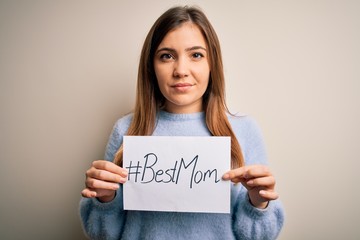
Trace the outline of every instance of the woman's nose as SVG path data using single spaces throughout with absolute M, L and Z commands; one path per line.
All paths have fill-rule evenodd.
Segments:
M 189 64 L 186 59 L 182 58 L 180 58 L 175 62 L 174 69 L 174 74 L 173 72 L 174 77 L 179 78 L 183 78 L 188 76 L 189 74 Z

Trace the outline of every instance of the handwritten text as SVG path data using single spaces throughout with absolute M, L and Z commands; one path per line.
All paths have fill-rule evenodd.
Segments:
M 167 169 L 160 169 L 156 167 L 158 160 L 158 156 L 154 153 L 149 153 L 144 156 L 144 161 L 138 161 L 134 163 L 130 161 L 128 166 L 124 167 L 128 170 L 128 181 L 132 180 L 137 183 L 138 182 L 145 184 L 154 182 L 167 184 L 168 183 L 178 184 L 179 181 L 184 181 L 183 179 L 191 174 L 189 179 L 184 180 L 188 182 L 190 190 L 195 184 L 199 184 L 206 181 L 214 181 L 214 183 L 218 183 L 220 181 L 217 169 L 200 170 L 196 167 L 199 159 L 199 155 L 196 155 L 191 161 L 187 161 L 183 158 L 174 162 L 174 165 Z

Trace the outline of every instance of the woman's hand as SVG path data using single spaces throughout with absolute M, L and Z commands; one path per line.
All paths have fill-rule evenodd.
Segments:
M 85 182 L 86 188 L 81 192 L 83 197 L 89 198 L 96 197 L 102 202 L 108 202 L 114 199 L 116 190 L 119 188 L 119 183 L 124 184 L 127 180 L 127 171 L 123 168 L 120 167 L 112 162 L 104 160 L 98 160 L 93 162 L 91 168 L 86 171 L 86 178 Z
M 250 165 L 231 170 L 223 175 L 223 180 L 230 180 L 235 183 L 241 182 L 248 191 L 249 197 L 252 205 L 258 208 L 266 208 L 270 200 L 274 200 L 278 198 L 278 195 L 275 191 L 275 179 L 267 166 L 261 165 Z

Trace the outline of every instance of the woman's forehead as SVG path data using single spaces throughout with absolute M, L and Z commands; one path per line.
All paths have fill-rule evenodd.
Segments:
M 195 46 L 201 46 L 205 48 L 206 48 L 206 41 L 204 37 L 200 28 L 195 24 L 191 22 L 185 22 L 167 33 L 164 38 L 159 45 L 158 48 L 166 47 L 171 48 L 180 47 L 187 48 Z

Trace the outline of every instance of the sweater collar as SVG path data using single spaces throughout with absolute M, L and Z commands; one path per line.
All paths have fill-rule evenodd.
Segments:
M 158 114 L 159 118 L 173 121 L 185 121 L 190 120 L 203 119 L 205 118 L 205 114 L 204 112 L 200 112 L 184 114 L 180 114 L 167 112 L 163 110 L 161 110 Z

